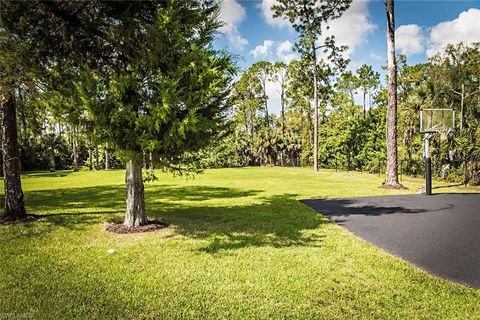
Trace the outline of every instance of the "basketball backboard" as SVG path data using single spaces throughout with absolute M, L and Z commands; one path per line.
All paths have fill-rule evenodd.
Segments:
M 420 133 L 442 133 L 444 134 L 454 130 L 455 128 L 455 111 L 452 109 L 421 109 L 420 112 Z

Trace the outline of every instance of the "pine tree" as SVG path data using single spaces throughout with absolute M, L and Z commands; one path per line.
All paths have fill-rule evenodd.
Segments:
M 318 45 L 317 41 L 328 21 L 338 18 L 350 6 L 351 0 L 340 0 L 332 1 L 326 0 L 322 1 L 310 0 L 301 0 L 297 1 L 285 0 L 278 0 L 276 4 L 272 7 L 275 17 L 283 17 L 289 20 L 293 27 L 300 35 L 300 40 L 296 47 L 300 51 L 307 55 L 312 66 L 313 78 L 314 131 L 314 135 L 313 168 L 314 172 L 318 172 L 318 127 L 319 123 L 318 110 L 317 65 L 318 61 L 318 49 L 323 48 L 330 48 L 333 52 L 337 51 L 334 42 L 334 38 L 329 38 L 324 45 Z
M 105 62 L 109 68 L 93 68 L 86 65 L 77 86 L 78 91 L 93 118 L 96 126 L 103 134 L 103 140 L 126 160 L 127 207 L 124 224 L 130 227 L 140 226 L 147 223 L 142 175 L 144 154 L 150 154 L 167 170 L 188 170 L 194 164 L 188 163 L 193 153 L 208 145 L 223 128 L 229 103 L 228 97 L 234 69 L 229 54 L 212 50 L 211 43 L 215 31 L 219 24 L 217 20 L 218 6 L 215 2 L 186 1 L 168 1 L 165 7 L 154 7 L 150 17 L 142 21 L 136 17 L 136 12 L 127 7 L 121 13 L 122 23 L 112 28 L 107 43 L 118 46 L 120 58 Z M 145 30 L 137 34 L 135 30 Z
M 399 183 L 398 176 L 398 161 L 397 138 L 397 70 L 395 52 L 395 31 L 394 8 L 394 0 L 386 0 L 387 28 L 387 49 L 388 71 L 388 104 L 386 120 L 387 122 L 387 168 L 386 181 L 383 187 L 388 188 L 405 188 Z

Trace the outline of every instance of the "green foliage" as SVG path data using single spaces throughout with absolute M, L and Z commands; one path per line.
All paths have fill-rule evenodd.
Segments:
M 465 128 L 454 132 L 445 138 L 437 136 L 431 142 L 432 161 L 435 175 L 450 181 L 469 181 L 474 184 L 479 182 L 480 152 L 478 141 L 480 112 L 479 106 L 480 96 L 475 90 L 479 82 L 475 75 L 479 59 L 475 60 L 480 51 L 478 45 L 467 47 L 459 45 L 447 48 L 446 57 L 437 55 L 428 63 L 409 66 L 404 56 L 399 56 L 398 73 L 398 124 L 399 132 L 398 139 L 399 169 L 401 174 L 420 176 L 424 173 L 422 136 L 419 132 L 419 111 L 424 108 L 453 106 L 460 115 L 459 95 L 455 91 L 461 90 L 461 80 L 465 82 Z M 387 91 L 380 86 L 378 73 L 374 72 L 370 66 L 363 65 L 355 72 L 346 71 L 335 79 L 327 69 L 317 68 L 321 95 L 319 137 L 319 164 L 326 168 L 365 171 L 375 173 L 382 173 L 386 166 L 385 126 Z M 312 153 L 313 143 L 312 70 L 306 57 L 299 60 L 293 60 L 282 68 L 286 69 L 284 87 L 285 119 L 280 115 L 268 122 L 273 125 L 267 127 L 261 118 L 262 91 L 259 82 L 255 82 L 251 69 L 247 69 L 235 86 L 234 99 L 236 113 L 233 118 L 236 124 L 233 139 L 226 142 L 231 145 L 239 144 L 252 161 L 235 161 L 236 164 L 247 165 L 256 164 L 306 166 L 313 163 Z M 361 106 L 355 105 L 354 95 L 359 92 L 365 93 L 369 101 L 364 113 Z M 278 81 L 274 72 L 271 81 Z M 285 125 L 282 132 L 282 121 Z
M 358 78 L 351 71 L 347 71 L 343 73 L 342 73 L 337 82 L 336 83 L 335 88 L 337 89 L 337 93 L 345 93 L 350 100 L 350 102 L 353 106 L 354 102 L 354 96 L 357 92 L 358 88 Z
M 254 141 L 254 145 L 256 152 L 261 164 L 275 165 L 277 161 L 277 156 L 279 151 L 281 147 L 280 146 L 282 142 L 277 132 L 273 129 L 269 127 L 265 127 L 260 130 L 256 136 Z
M 213 141 L 210 146 L 204 149 L 199 152 L 200 162 L 202 168 L 218 168 L 235 167 L 246 166 L 252 164 L 253 158 L 253 154 L 250 143 L 250 139 L 246 136 L 241 134 L 237 135 L 233 134 L 226 136 L 219 140 Z
M 91 169 L 101 170 L 105 169 L 106 161 L 106 151 L 107 147 L 104 143 L 100 145 L 88 145 L 86 148 L 86 158 L 82 161 L 84 167 L 90 169 L 90 164 L 92 165 Z M 125 167 L 124 161 L 113 152 L 111 148 L 108 148 L 108 153 L 109 169 L 120 169 Z M 148 166 L 150 165 L 148 159 L 145 159 L 144 163 Z M 97 161 L 97 147 L 98 149 L 98 164 Z M 90 149 L 90 154 L 88 154 L 88 149 Z
M 270 119 L 269 115 L 268 106 L 267 86 L 267 81 L 272 77 L 273 67 L 271 63 L 266 61 L 258 61 L 252 65 L 249 69 L 248 80 L 253 82 L 255 87 L 257 87 L 258 94 L 255 98 L 259 100 L 260 106 L 264 113 L 264 119 L 266 127 L 270 126 Z
M 290 22 L 295 30 L 301 34 L 308 34 L 310 35 L 320 33 L 329 21 L 339 18 L 345 10 L 349 8 L 351 0 L 336 0 L 332 1 L 328 0 L 319 1 L 315 0 L 300 0 L 296 1 L 282 0 L 278 0 L 276 4 L 272 7 L 275 17 L 283 16 Z
M 2 1 L 0 16 L 0 93 L 15 94 L 18 113 L 19 134 L 23 170 L 48 168 L 53 153 L 57 168 L 72 168 L 73 140 L 77 143 L 79 165 L 96 164 L 95 149 L 99 145 L 99 167 L 104 168 L 104 148 L 109 144 L 111 167 L 121 167 L 126 157 L 143 158 L 148 166 L 150 152 L 156 167 L 179 173 L 185 170 L 197 172 L 205 168 L 261 165 L 307 166 L 313 163 L 314 119 L 313 92 L 316 85 L 319 95 L 319 162 L 322 167 L 373 172 L 383 171 L 385 164 L 385 121 L 386 91 L 380 86 L 378 74 L 369 65 L 362 65 L 358 70 L 343 72 L 347 62 L 331 37 L 324 44 L 314 42 L 332 19 L 339 18 L 351 1 L 278 1 L 273 8 L 276 16 L 288 19 L 301 36 L 295 48 L 301 55 L 289 63 L 260 61 L 243 72 L 232 87 L 234 68 L 229 54 L 213 50 L 211 42 L 218 27 L 218 4 L 214 1 L 167 0 L 153 3 L 147 2 L 61 2 L 55 3 L 40 1 L 18 2 Z M 479 183 L 480 82 L 480 43 L 451 45 L 424 64 L 408 65 L 405 55 L 398 58 L 398 146 L 400 170 L 404 173 L 418 176 L 423 174 L 422 137 L 419 132 L 418 115 L 422 108 L 454 108 L 458 117 L 456 131 L 445 138 L 435 137 L 431 143 L 435 175 L 453 181 Z M 266 86 L 267 82 L 275 82 L 281 86 L 281 106 L 268 106 Z M 364 114 L 353 98 L 358 92 L 364 95 Z M 325 50 L 312 67 L 313 50 Z M 284 110 L 278 117 L 268 110 L 273 107 Z
M 225 113 L 229 107 L 227 96 L 230 89 L 230 82 L 234 71 L 229 54 L 214 51 L 210 46 L 208 40 L 214 30 L 205 31 L 203 21 L 210 23 L 216 19 L 217 6 L 210 3 L 210 7 L 202 8 L 199 3 L 190 1 L 178 1 L 157 10 L 157 14 L 152 22 L 148 21 L 143 22 L 146 30 L 144 36 L 148 41 L 141 43 L 131 55 L 124 69 L 99 74 L 87 69 L 82 74 L 82 82 L 77 85 L 87 107 L 93 116 L 96 126 L 100 128 L 103 139 L 107 141 L 125 157 L 137 157 L 144 151 L 153 153 L 163 166 L 176 165 L 192 157 L 184 155 L 197 151 L 206 146 L 214 139 L 225 122 Z M 109 43 L 121 39 L 126 42 L 137 41 L 121 27 L 113 32 Z M 121 25 L 133 23 L 127 16 Z
M 90 148 L 100 143 L 108 143 L 119 157 L 139 159 L 144 152 L 154 154 L 154 158 L 162 167 L 176 171 L 196 167 L 191 161 L 197 161 L 194 153 L 205 147 L 226 129 L 226 115 L 230 108 L 229 96 L 231 81 L 236 70 L 228 53 L 214 50 L 211 45 L 215 32 L 221 24 L 218 19 L 220 5 L 215 1 L 168 0 L 155 2 L 137 2 L 127 3 L 94 1 L 87 4 L 80 2 L 24 2 L 20 3 L 2 2 L 0 45 L 7 48 L 3 61 L 11 61 L 14 53 L 14 43 L 21 52 L 31 50 L 34 64 L 26 64 L 25 78 L 36 83 L 38 90 L 27 99 L 50 112 L 48 118 L 65 123 L 72 127 L 73 139 L 83 140 Z M 3 75 L 14 74 L 13 63 L 4 63 Z
M 385 150 L 385 107 L 372 109 L 367 118 L 363 118 L 361 107 L 347 104 L 341 106 L 330 114 L 327 120 L 320 128 L 320 132 L 319 147 L 320 147 L 319 158 L 320 163 L 323 167 L 350 170 L 355 170 L 373 172 L 378 172 L 380 168 L 385 166 L 385 161 L 386 157 Z
M 364 64 L 357 69 L 357 77 L 353 80 L 357 82 L 357 87 L 361 90 L 363 94 L 363 98 L 364 116 L 366 111 L 366 97 L 369 96 L 369 98 L 380 85 L 380 74 L 373 71 L 372 67 Z M 346 77 L 348 78 L 352 79 L 351 77 Z M 369 107 L 371 108 L 371 104 Z
M 406 164 L 406 172 L 413 174 L 422 174 L 423 170 L 421 166 L 422 154 L 418 151 L 422 150 L 422 142 L 419 132 L 418 115 L 420 110 L 426 108 L 453 108 L 458 116 L 456 120 L 457 126 L 454 131 L 445 139 L 438 136 L 432 140 L 432 159 L 434 164 L 433 168 L 436 175 L 451 181 L 461 181 L 465 183 L 475 180 L 478 175 L 478 163 L 480 162 L 476 132 L 479 130 L 480 109 L 480 83 L 478 77 L 480 69 L 479 59 L 480 53 L 480 43 L 469 46 L 462 44 L 448 46 L 445 50 L 432 57 L 428 63 L 408 66 L 405 57 L 400 58 L 399 71 L 399 105 L 401 109 L 399 124 L 402 142 L 399 151 Z M 463 112 L 461 106 L 463 85 Z M 462 117 L 464 120 L 462 129 Z

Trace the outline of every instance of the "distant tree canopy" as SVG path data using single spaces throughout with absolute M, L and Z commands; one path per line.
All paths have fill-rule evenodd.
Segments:
M 405 56 L 398 56 L 398 156 L 400 174 L 423 175 L 422 136 L 419 132 L 419 111 L 424 108 L 454 108 L 457 112 L 457 130 L 447 137 L 436 136 L 432 143 L 433 168 L 436 176 L 454 181 L 480 182 L 480 152 L 478 140 L 480 131 L 479 59 L 480 47 L 479 43 L 468 46 L 461 44 L 448 46 L 445 51 L 432 57 L 428 63 L 409 66 Z M 250 77 L 253 68 L 245 70 L 235 86 L 235 115 L 236 130 L 225 143 L 217 143 L 211 154 L 225 154 L 220 166 L 256 165 L 283 165 L 292 166 L 307 166 L 312 164 L 314 107 L 310 103 L 312 90 L 311 69 L 304 60 L 292 60 L 286 67 L 285 98 L 284 105 L 268 103 L 270 110 L 277 110 L 278 116 L 272 117 L 273 126 L 266 127 L 262 105 L 260 85 Z M 363 65 L 358 70 L 345 72 L 331 80 L 331 85 L 325 86 L 318 99 L 324 103 L 320 104 L 319 147 L 319 167 L 385 173 L 386 155 L 385 127 L 387 92 L 385 86 L 380 83 L 379 76 L 369 65 Z M 462 85 L 464 89 L 464 128 L 460 129 Z M 205 162 L 212 166 L 218 166 L 217 157 L 213 158 L 206 157 Z M 369 98 L 369 103 L 364 104 L 363 93 Z M 271 82 L 277 81 L 272 74 Z M 274 93 L 280 97 L 281 91 Z M 282 108 L 286 112 L 282 118 Z M 282 130 L 282 122 L 286 123 Z

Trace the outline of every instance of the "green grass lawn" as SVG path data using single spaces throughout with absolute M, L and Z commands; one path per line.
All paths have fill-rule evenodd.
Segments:
M 26 313 L 34 319 L 103 318 L 133 319 L 142 318 L 230 318 L 361 319 L 480 319 L 480 292 L 428 274 L 359 239 L 297 201 L 299 199 L 374 195 L 415 192 L 422 180 L 409 178 L 403 182 L 411 191 L 393 191 L 377 189 L 383 179 L 375 175 L 328 171 L 315 174 L 306 168 L 240 168 L 209 170 L 190 181 L 159 173 L 159 181 L 146 185 L 146 205 L 149 216 L 171 224 L 168 228 L 152 233 L 120 235 L 103 232 L 104 223 L 122 219 L 124 207 L 124 171 L 35 173 L 25 174 L 23 182 L 28 212 L 44 215 L 37 222 L 0 227 L 0 318 Z M 434 190 L 434 192 L 466 192 L 461 186 Z M 107 254 L 108 249 L 115 249 L 115 253 Z

